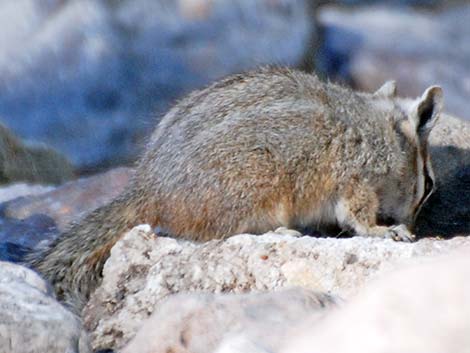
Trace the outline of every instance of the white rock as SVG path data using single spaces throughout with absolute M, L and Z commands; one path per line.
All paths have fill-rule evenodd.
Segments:
M 285 353 L 377 353 L 400 352 L 427 353 L 455 352 L 464 353 L 470 352 L 470 280 L 470 248 L 463 253 L 445 257 L 397 271 L 371 285 L 356 298 L 339 310 L 331 312 L 320 325 L 314 318 L 312 323 L 296 327 L 297 335 L 292 336 L 286 347 L 276 352 Z
M 470 70 L 468 63 L 470 59 L 470 48 L 467 44 L 470 33 L 470 6 L 467 4 L 443 11 L 430 12 L 417 9 L 379 6 L 364 6 L 351 9 L 326 7 L 321 10 L 318 17 L 324 29 L 324 47 L 320 52 L 326 54 L 319 60 L 330 76 L 338 75 L 344 79 L 352 80 L 355 86 L 366 91 L 373 91 L 387 80 L 393 79 L 397 81 L 399 94 L 405 96 L 419 96 L 429 85 L 440 84 L 444 89 L 446 111 L 469 120 Z
M 82 328 L 80 320 L 55 300 L 52 294 L 51 289 L 39 275 L 25 267 L 5 262 L 0 262 L 0 353 L 86 353 L 91 352 L 88 336 Z
M 16 183 L 4 187 L 0 187 L 0 203 L 2 203 L 19 197 L 28 196 L 33 196 L 42 194 L 55 189 L 55 186 L 50 186 L 42 185 L 38 184 L 34 185 L 22 183 Z
M 201 244 L 155 236 L 147 229 L 137 228 L 127 234 L 115 245 L 105 266 L 103 283 L 97 290 L 84 310 L 84 321 L 92 336 L 94 348 L 122 347 L 133 337 L 147 317 L 158 308 L 162 300 L 171 294 L 199 291 L 241 293 L 248 291 L 260 292 L 301 285 L 311 290 L 334 294 L 347 298 L 358 292 L 365 282 L 411 258 L 443 253 L 470 243 L 470 239 L 459 237 L 444 241 L 426 239 L 413 243 L 404 243 L 388 240 L 357 237 L 346 239 L 304 237 L 300 238 L 272 233 L 259 236 L 249 235 L 238 235 L 223 241 L 216 240 Z
M 256 294 L 197 294 L 175 295 L 160 305 L 155 313 L 143 325 L 134 339 L 123 349 L 121 353 L 153 353 L 180 352 L 203 353 L 212 352 L 220 345 L 222 350 L 234 350 L 251 344 L 253 349 L 260 346 L 270 350 L 278 347 L 285 337 L 288 328 L 305 318 L 313 314 L 320 319 L 326 308 L 334 306 L 334 299 L 329 296 L 299 289 L 294 289 L 279 292 Z

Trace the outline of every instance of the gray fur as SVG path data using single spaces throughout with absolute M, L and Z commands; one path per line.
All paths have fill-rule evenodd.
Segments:
M 173 236 L 198 241 L 227 237 L 240 232 L 262 233 L 282 226 L 290 228 L 315 227 L 336 223 L 342 228 L 364 236 L 378 236 L 406 240 L 414 238 L 410 231 L 421 195 L 415 190 L 424 170 L 415 170 L 420 147 L 428 145 L 426 139 L 421 140 L 411 122 L 420 118 L 411 107 L 404 107 L 396 101 L 390 85 L 383 90 L 388 94 L 357 93 L 336 85 L 322 82 L 315 76 L 291 70 L 268 68 L 226 78 L 202 90 L 194 92 L 174 106 L 162 119 L 154 132 L 138 165 L 133 181 L 124 195 L 91 215 L 68 231 L 49 249 L 33 256 L 31 263 L 51 281 L 62 298 L 78 308 L 99 282 L 102 268 L 111 247 L 129 227 L 144 222 L 164 229 Z M 392 217 L 395 222 L 392 226 L 379 225 L 378 220 Z M 426 154 L 423 159 L 427 169 L 432 170 Z M 437 104 L 433 119 L 437 118 L 441 105 Z M 438 97 L 439 90 L 435 87 L 433 98 Z

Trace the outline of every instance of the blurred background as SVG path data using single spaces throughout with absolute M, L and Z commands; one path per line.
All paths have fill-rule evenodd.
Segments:
M 362 90 L 375 90 L 387 79 L 397 79 L 400 96 L 418 96 L 427 86 L 437 83 L 444 87 L 447 112 L 470 120 L 470 6 L 467 1 L 412 0 L 385 1 L 347 0 L 339 1 L 293 0 L 0 0 L 0 122 L 27 143 L 43 143 L 65 155 L 78 175 L 94 173 L 118 165 L 128 165 L 133 162 L 162 114 L 181 96 L 222 76 L 268 64 L 286 65 L 308 71 L 316 71 L 322 78 L 340 82 Z

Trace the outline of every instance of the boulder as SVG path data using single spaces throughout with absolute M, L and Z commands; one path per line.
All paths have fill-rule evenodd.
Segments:
M 311 353 L 315 352 L 330 353 L 375 353 L 398 352 L 429 353 L 452 352 L 470 352 L 470 307 L 468 303 L 470 299 L 470 247 L 464 252 L 431 260 L 394 272 L 367 287 L 362 293 L 337 311 L 331 311 L 320 325 L 315 317 L 296 328 L 285 347 L 276 351 L 282 353 Z
M 56 151 L 44 145 L 31 145 L 26 144 L 13 134 L 10 130 L 0 123 L 0 184 L 6 184 L 16 182 L 25 182 L 41 184 L 60 184 L 73 178 L 73 170 L 72 166 L 64 156 Z
M 402 6 L 409 5 L 419 7 L 429 7 L 438 5 L 442 2 L 439 0 L 334 0 L 330 1 L 326 1 L 331 3 L 345 5 L 369 5 L 373 4 L 377 5 L 378 4 L 385 5 Z M 447 2 L 459 1 L 457 0 L 452 0 Z
M 443 114 L 430 135 L 431 152 L 433 167 L 436 178 L 436 189 L 422 209 L 416 221 L 415 231 L 418 236 L 422 237 L 431 235 L 447 238 L 459 235 L 466 235 L 470 234 L 470 188 L 470 123 L 447 114 Z
M 0 353 L 65 353 L 91 353 L 90 344 L 87 334 L 83 329 L 80 320 L 55 300 L 50 287 L 34 272 L 24 267 L 5 262 L 0 262 Z
M 344 305 L 325 312 L 321 319 L 316 313 L 307 319 L 302 319 L 285 326 L 285 340 L 272 349 L 263 344 L 263 340 L 253 340 L 248 333 L 223 340 L 215 353 L 312 353 L 316 352 L 367 353 L 403 352 L 426 353 L 451 352 L 469 352 L 470 340 L 468 333 L 470 326 L 470 311 L 466 304 L 470 298 L 470 287 L 468 283 L 470 247 L 466 251 L 430 260 L 394 271 L 369 284 L 359 295 Z M 269 335 L 269 329 L 265 329 L 264 334 Z M 263 327 L 263 323 L 259 321 L 259 327 Z
M 0 204 L 17 198 L 29 196 L 35 196 L 54 190 L 55 188 L 54 186 L 35 184 L 18 183 L 14 183 L 7 186 L 0 187 Z
M 52 0 L 22 0 L 0 3 L 0 18 L 8 30 L 0 36 L 0 112 L 4 123 L 23 138 L 46 143 L 66 154 L 80 171 L 89 171 L 134 160 L 149 133 L 161 114 L 180 96 L 221 76 L 255 67 L 261 64 L 275 64 L 296 65 L 302 62 L 305 53 L 316 40 L 316 32 L 307 7 L 308 0 L 239 0 L 235 1 L 185 0 L 174 1 L 162 0 L 109 1 L 93 0 L 72 1 Z
M 447 8 L 455 6 L 465 4 L 469 4 L 467 0 L 403 0 L 326 0 L 323 2 L 334 4 L 347 5 L 360 6 L 373 5 L 392 6 L 400 8 L 409 7 L 413 6 L 415 8 L 425 10 L 429 10 Z
M 103 271 L 103 281 L 91 298 L 83 312 L 84 323 L 91 336 L 94 348 L 122 348 L 137 332 L 146 318 L 160 307 L 163 300 L 172 294 L 200 291 L 215 293 L 226 293 L 265 292 L 293 286 L 299 286 L 315 291 L 335 294 L 347 299 L 358 292 L 363 285 L 379 274 L 413 258 L 441 254 L 470 244 L 470 238 L 456 237 L 450 240 L 424 239 L 414 243 L 405 243 L 389 240 L 357 237 L 346 239 L 302 237 L 272 233 L 258 236 L 252 235 L 239 235 L 223 240 L 215 240 L 200 244 L 163 237 L 156 237 L 149 226 L 139 226 L 124 236 L 112 249 Z
M 23 138 L 46 143 L 65 153 L 75 165 L 81 168 L 96 161 L 107 148 L 116 148 L 117 153 L 128 147 L 125 140 L 119 145 L 110 138 L 110 134 L 119 134 L 119 116 L 106 109 L 109 105 L 116 104 L 116 90 L 124 89 L 125 83 L 117 79 L 122 72 L 121 63 L 118 57 L 121 45 L 111 23 L 111 16 L 100 1 L 71 1 L 49 0 L 43 8 L 41 0 L 23 0 L 14 5 L 2 3 L 0 9 L 5 18 L 5 23 L 11 24 L 13 35 L 7 38 L 3 45 L 7 47 L 0 59 L 0 114 L 4 123 Z M 109 124 L 108 131 L 104 131 L 105 123 Z M 21 22 L 29 25 L 20 26 Z
M 108 202 L 121 193 L 130 180 L 133 172 L 128 168 L 117 168 L 104 173 L 72 181 L 46 192 L 42 192 L 36 195 L 28 195 L 5 202 L 0 207 L 0 259 L 17 262 L 21 260 L 25 254 L 40 245 L 44 245 L 54 239 L 58 234 L 66 229 L 71 222 L 79 220 L 85 215 Z
M 300 289 L 292 289 L 272 293 L 242 294 L 211 294 L 193 293 L 173 296 L 163 302 L 155 313 L 145 322 L 135 337 L 121 352 L 126 353 L 138 352 L 143 353 L 165 353 L 169 352 L 180 353 L 186 352 L 197 353 L 213 352 L 219 345 L 241 338 L 255 342 L 260 346 L 273 350 L 281 344 L 286 337 L 287 329 L 313 314 L 320 319 L 327 309 L 335 305 L 335 300 L 331 296 Z
M 48 192 L 16 199 L 10 201 L 3 205 L 3 212 L 6 217 L 18 219 L 25 219 L 36 214 L 43 214 L 53 219 L 61 232 L 73 221 L 78 221 L 85 215 L 97 208 L 107 203 L 121 193 L 129 182 L 133 172 L 130 168 L 120 167 L 103 173 L 69 182 Z
M 393 79 L 397 81 L 399 94 L 405 96 L 419 96 L 429 85 L 438 84 L 444 88 L 446 110 L 463 118 L 470 119 L 469 111 L 470 105 L 468 98 L 470 94 L 470 49 L 467 44 L 470 33 L 470 5 L 459 7 L 433 13 L 411 8 L 372 7 L 348 8 L 327 7 L 320 10 L 318 19 L 324 30 L 324 41 L 318 53 L 318 65 L 328 76 L 350 82 L 359 89 L 371 91 L 380 86 L 384 81 Z

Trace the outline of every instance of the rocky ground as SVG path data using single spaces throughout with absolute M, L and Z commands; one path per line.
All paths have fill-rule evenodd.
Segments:
M 0 206 L 0 260 L 5 260 L 17 262 L 22 260 L 23 255 L 32 249 L 51 241 L 73 221 L 78 221 L 87 213 L 108 202 L 122 192 L 133 172 L 127 168 L 117 168 L 105 173 L 69 182 L 59 187 L 17 184 L 0 188 L 0 199 L 5 200 Z
M 148 226 L 139 226 L 127 234 L 113 249 L 104 271 L 104 281 L 84 310 L 83 319 L 89 338 L 79 321 L 52 298 L 49 287 L 34 273 L 17 265 L 0 262 L 0 309 L 3 320 L 0 326 L 0 340 L 9 352 L 90 352 L 90 346 L 103 352 L 112 347 L 119 352 L 167 353 L 208 352 L 226 353 L 323 352 L 383 352 L 398 351 L 423 352 L 468 352 L 469 315 L 467 302 L 470 298 L 468 280 L 470 243 L 468 237 L 459 237 L 448 240 L 424 239 L 412 244 L 379 239 L 360 238 L 344 239 L 325 239 L 292 236 L 282 231 L 259 236 L 239 235 L 226 240 L 198 244 L 156 236 Z
M 310 43 L 315 42 L 316 34 L 305 0 L 272 1 L 268 0 L 210 1 L 127 0 L 121 1 L 80 0 L 24 0 L 0 3 L 0 17 L 8 30 L 0 35 L 0 118 L 23 138 L 40 140 L 64 152 L 80 170 L 91 170 L 134 160 L 155 120 L 176 98 L 221 76 L 264 64 L 279 63 L 296 66 L 301 62 Z
M 413 352 L 441 351 L 453 351 L 453 344 L 466 344 L 466 336 L 453 329 L 453 320 L 466 330 L 470 328 L 465 311 L 460 310 L 460 305 L 470 298 L 468 288 L 459 286 L 460 276 L 466 276 L 464 262 L 454 261 L 454 255 L 428 266 L 427 271 L 404 275 L 404 285 L 394 272 L 394 268 L 415 263 L 426 263 L 432 258 L 470 247 L 470 172 L 470 123 L 444 114 L 431 136 L 433 158 L 439 187 L 418 219 L 418 234 L 423 238 L 413 244 L 389 240 L 355 237 L 350 239 L 309 237 L 285 229 L 259 236 L 240 235 L 224 240 L 198 244 L 155 235 L 149 226 L 138 226 L 115 245 L 105 266 L 103 282 L 84 309 L 82 315 L 83 329 L 73 315 L 56 318 L 66 322 L 64 327 L 72 327 L 56 347 L 73 343 L 78 353 L 77 340 L 86 330 L 91 347 L 96 351 L 110 349 L 126 352 L 272 352 L 291 352 L 305 350 L 312 344 L 303 332 L 312 332 L 320 338 L 314 343 L 323 348 L 334 335 L 338 335 L 352 325 L 356 331 L 346 337 L 352 342 L 356 336 L 362 352 L 388 352 L 383 346 L 369 348 L 366 332 L 373 329 L 381 344 L 394 337 L 381 325 L 373 324 L 378 320 L 386 322 L 408 343 L 417 345 Z M 78 219 L 87 211 L 106 202 L 123 190 L 132 174 L 129 169 L 121 168 L 100 175 L 71 182 L 51 190 L 32 188 L 37 194 L 7 201 L 3 205 L 3 226 L 0 234 L 9 246 L 1 248 L 3 259 L 20 260 L 22 255 L 40 242 L 50 241 L 73 220 Z M 0 293 L 7 292 L 0 308 L 2 315 L 12 315 L 11 310 L 18 310 L 35 324 L 26 331 L 38 340 L 37 346 L 52 344 L 43 336 L 50 328 L 56 333 L 61 331 L 47 321 L 47 313 L 56 313 L 54 301 L 47 292 L 49 305 L 39 317 L 31 316 L 36 298 L 25 297 L 24 301 L 33 303 L 27 309 L 17 302 L 16 281 L 23 296 L 32 295 L 37 290 L 23 287 L 24 274 L 0 283 Z M 428 346 L 417 344 L 426 340 L 426 329 L 431 331 L 442 330 L 445 339 Z M 4 327 L 5 335 L 25 331 L 21 320 L 9 320 Z M 422 338 L 418 343 L 408 339 L 405 330 L 414 330 L 418 324 L 424 327 L 415 334 Z M 428 311 L 437 317 L 438 326 L 426 321 Z M 393 312 L 399 300 L 400 312 L 411 313 L 399 317 Z M 2 190 L 9 197 L 13 197 L 11 187 Z M 391 344 L 400 351 L 404 348 L 392 339 Z M 338 317 L 338 329 L 329 317 Z M 339 351 L 350 352 L 337 342 Z M 13 268 L 11 264 L 1 263 L 0 267 Z M 17 273 L 30 272 L 18 266 Z M 360 318 L 363 331 L 355 324 Z M 383 277 L 382 285 L 372 284 Z M 393 279 L 391 291 L 387 278 Z M 87 345 L 83 344 L 82 352 L 87 352 Z M 441 292 L 434 293 L 435 285 Z M 372 309 L 368 312 L 368 300 Z
M 55 300 L 51 287 L 36 273 L 22 266 L 0 261 L 0 352 L 4 353 L 19 352 L 42 352 L 55 353 L 74 352 L 87 353 L 91 351 L 89 338 L 81 325 L 80 320 L 67 310 Z
M 140 150 L 151 127 L 174 100 L 189 91 L 222 76 L 266 64 L 290 65 L 310 69 L 314 67 L 323 76 L 348 82 L 361 89 L 372 90 L 380 86 L 385 79 L 395 78 L 403 95 L 419 95 L 426 86 L 438 82 L 444 86 L 448 111 L 465 118 L 468 114 L 469 74 L 468 63 L 470 54 L 467 43 L 470 7 L 460 4 L 466 1 L 406 0 L 394 1 L 260 0 L 216 1 L 204 0 L 154 1 L 148 0 L 122 1 L 23 0 L 0 3 L 0 17 L 7 28 L 0 36 L 0 117 L 5 124 L 23 138 L 48 144 L 64 153 L 82 173 L 133 161 Z M 396 5 L 392 7 L 356 7 L 364 4 Z
M 339 9 L 335 7 L 326 7 L 319 10 L 318 19 L 324 31 L 324 40 L 319 52 L 318 66 L 331 77 L 349 82 L 360 89 L 368 91 L 374 90 L 387 80 L 392 79 L 397 81 L 400 94 L 406 96 L 418 96 L 429 86 L 437 83 L 442 86 L 445 93 L 445 105 L 448 112 L 469 119 L 470 73 L 470 48 L 467 44 L 470 33 L 470 5 L 437 12 L 432 12 L 415 9 L 376 7 L 366 7 L 354 9 Z
M 149 226 L 142 226 L 129 233 L 113 248 L 104 270 L 104 280 L 84 310 L 83 317 L 86 328 L 91 332 L 93 348 L 122 348 L 138 331 L 147 317 L 154 312 L 162 319 L 161 306 L 164 299 L 176 293 L 197 293 L 201 292 L 220 293 L 272 292 L 283 288 L 300 287 L 320 293 L 327 293 L 347 301 L 372 279 L 413 258 L 421 258 L 444 253 L 470 246 L 470 237 L 457 237 L 447 241 L 424 239 L 412 244 L 388 240 L 356 237 L 349 239 L 303 237 L 297 238 L 290 235 L 270 233 L 261 236 L 239 235 L 224 241 L 212 241 L 202 244 L 198 244 L 167 238 L 155 237 Z M 238 326 L 232 329 L 222 329 L 219 334 L 209 327 L 196 327 L 210 321 L 195 308 L 191 314 L 180 314 L 194 317 L 194 323 L 180 319 L 179 331 L 188 326 L 189 346 L 193 344 L 192 340 L 206 339 L 210 341 L 211 337 L 197 338 L 204 332 L 228 337 L 240 330 Z M 153 345 L 159 347 L 158 352 L 165 352 L 164 345 L 169 333 L 178 336 L 171 327 L 164 331 L 159 330 L 145 340 L 154 340 Z M 214 309 L 203 306 L 205 310 L 224 316 L 225 312 L 216 305 Z M 178 340 L 171 339 L 167 349 L 176 349 L 173 342 Z M 168 321 L 157 322 L 154 318 L 154 325 L 169 325 Z M 301 321 L 303 315 L 296 314 L 300 318 L 294 322 Z M 257 320 L 264 320 L 260 312 Z M 167 314 L 169 321 L 175 317 Z M 260 311 L 265 308 L 260 302 Z M 290 326 L 286 321 L 284 328 Z M 191 353 L 199 350 L 189 349 Z

